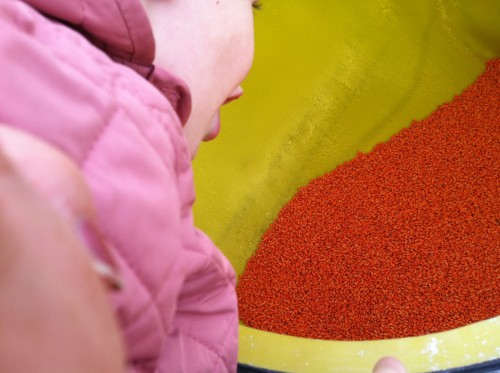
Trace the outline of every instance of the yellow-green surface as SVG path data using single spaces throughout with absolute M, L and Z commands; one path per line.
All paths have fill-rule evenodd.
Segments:
M 221 135 L 215 142 L 203 145 L 194 164 L 198 198 L 195 211 L 197 225 L 208 233 L 230 260 L 239 275 L 254 251 L 262 234 L 281 208 L 295 193 L 298 188 L 355 156 L 358 151 L 368 152 L 376 143 L 385 141 L 413 120 L 426 118 L 439 104 L 449 101 L 471 83 L 483 71 L 486 60 L 500 55 L 500 0 L 423 0 L 419 1 L 373 0 L 352 1 L 342 0 L 263 0 L 264 10 L 256 15 L 256 55 L 254 68 L 244 85 L 245 93 L 242 99 L 224 110 Z M 500 321 L 496 319 L 441 334 L 389 341 L 363 342 L 316 341 L 272 334 L 240 326 L 240 361 L 262 367 L 292 372 L 368 372 L 375 359 L 386 354 L 395 354 L 403 359 L 412 372 L 431 371 L 500 357 Z

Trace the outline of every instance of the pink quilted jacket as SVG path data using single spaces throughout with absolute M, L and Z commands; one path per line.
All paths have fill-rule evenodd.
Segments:
M 166 71 L 153 67 L 154 41 L 147 18 L 139 0 L 0 0 L 0 122 L 32 133 L 61 149 L 80 166 L 93 193 L 102 232 L 112 247 L 125 282 L 125 290 L 113 296 L 113 304 L 122 327 L 128 350 L 128 367 L 130 372 L 231 372 L 236 370 L 237 340 L 237 308 L 234 271 L 228 261 L 206 236 L 194 227 L 192 213 L 194 198 L 193 180 L 190 158 L 182 129 L 190 110 L 190 95 L 184 83 Z

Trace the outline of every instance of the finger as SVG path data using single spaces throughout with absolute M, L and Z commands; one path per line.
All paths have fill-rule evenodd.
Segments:
M 78 167 L 69 157 L 50 144 L 25 132 L 0 125 L 0 140 L 5 156 L 9 158 L 12 166 L 16 168 L 18 173 L 48 199 L 53 206 L 59 209 L 61 213 L 70 219 L 77 217 L 86 217 L 90 219 L 94 219 L 94 212 L 92 206 L 92 199 L 83 176 Z
M 393 357 L 385 357 L 383 358 L 382 358 L 378 361 L 373 369 L 373 373 L 408 373 L 408 372 L 402 363 L 402 362 L 397 359 Z
M 103 288 L 94 273 L 87 254 L 73 227 L 22 178 L 0 148 L 0 329 L 2 333 L 0 340 L 0 371 L 17 372 L 63 372 L 121 372 L 123 367 L 123 348 L 118 326 Z
M 96 219 L 92 201 L 91 195 L 83 176 L 78 167 L 68 156 L 49 144 L 24 132 L 4 126 L 0 126 L 0 140 L 4 150 L 5 156 L 9 158 L 12 167 L 41 194 L 67 219 L 70 224 L 75 224 L 80 237 L 93 256 L 94 269 L 108 287 L 112 290 L 118 290 L 122 288 L 123 284 L 118 273 L 116 264 L 109 245 L 103 237 L 95 223 Z

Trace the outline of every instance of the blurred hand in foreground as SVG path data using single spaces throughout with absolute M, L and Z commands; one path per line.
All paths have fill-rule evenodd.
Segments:
M 0 126 L 0 329 L 2 334 L 0 340 L 0 372 L 123 372 L 124 353 L 122 339 L 107 296 L 108 286 L 98 275 L 95 268 L 96 261 L 85 247 L 85 238 L 78 231 L 83 221 L 93 226 L 94 216 L 90 195 L 83 178 L 78 169 L 69 159 L 52 147 L 30 136 Z

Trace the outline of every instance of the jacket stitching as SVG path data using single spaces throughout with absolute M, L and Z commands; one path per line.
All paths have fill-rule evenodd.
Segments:
M 115 3 L 121 15 L 124 22 L 125 27 L 127 31 L 128 36 L 131 43 L 132 50 L 130 54 L 129 55 L 129 60 L 130 62 L 133 58 L 135 54 L 136 48 L 135 44 L 135 40 L 132 36 L 132 31 L 130 26 L 130 22 L 128 22 L 127 16 L 119 1 L 115 1 Z
M 222 264 L 216 259 L 212 257 L 209 253 L 203 252 L 198 251 L 192 248 L 188 245 L 184 244 L 183 249 L 188 251 L 205 257 L 210 260 L 213 265 L 214 263 L 214 267 L 217 268 L 218 272 L 223 275 L 222 277 L 224 278 L 225 282 L 229 284 L 234 287 L 234 284 L 232 278 L 234 276 L 228 276 L 227 272 L 224 269 Z M 217 249 L 218 250 L 214 245 L 212 242 L 213 248 Z
M 110 240 L 109 237 L 104 237 L 111 242 L 112 250 L 114 254 L 120 256 L 131 271 L 136 280 L 145 291 L 149 298 L 149 300 L 143 309 L 134 317 L 128 318 L 128 325 L 132 325 L 145 316 L 144 310 L 151 307 L 155 312 L 157 321 L 160 325 L 163 335 L 165 336 L 166 325 L 164 325 L 158 305 L 154 300 L 155 298 L 152 293 L 150 289 L 146 286 L 141 277 L 136 270 L 122 250 L 117 250 L 118 246 L 114 240 Z M 160 356 L 161 352 L 157 355 Z
M 138 282 L 148 295 L 150 299 L 147 306 L 152 306 L 156 312 L 160 324 L 163 330 L 165 330 L 165 326 L 161 318 L 161 313 L 155 301 L 156 296 L 143 281 L 136 268 L 132 264 L 132 262 L 128 259 L 123 250 L 118 250 L 119 246 L 115 241 L 110 239 L 110 237 L 105 237 L 106 239 L 111 241 L 111 246 L 114 247 L 113 252 L 122 258 L 130 269 Z M 81 166 L 83 171 L 84 170 L 91 155 L 97 147 L 104 134 L 111 126 L 111 120 L 117 113 L 119 109 L 115 109 L 105 122 L 89 147 L 83 159 Z M 134 318 L 129 319 L 129 323 L 132 324 L 136 322 L 143 316 L 140 313 Z
M 226 344 L 228 337 L 229 333 L 232 328 L 237 314 L 235 315 L 233 314 L 230 319 L 228 323 L 228 327 L 227 328 L 224 336 L 222 340 L 221 347 L 223 348 Z M 223 356 L 222 359 L 226 364 L 229 364 L 229 360 L 228 362 L 226 359 L 227 356 Z M 218 360 L 214 366 L 214 372 L 215 370 L 216 365 L 217 367 L 218 362 Z
M 113 107 L 106 116 L 103 120 L 103 124 L 99 128 L 91 142 L 85 150 L 80 161 L 80 165 L 83 171 L 86 165 L 88 160 L 95 150 L 98 144 L 102 138 L 104 134 L 109 128 L 111 126 L 112 118 L 117 114 L 118 110 L 116 107 Z
M 82 14 L 82 18 L 80 24 L 83 25 L 85 23 L 87 14 L 86 13 L 86 9 L 85 4 L 83 0 L 80 0 L 79 2 Z
M 140 136 L 144 139 L 147 144 L 153 151 L 155 155 L 160 161 L 166 172 L 171 172 L 171 168 L 167 165 L 166 161 L 152 144 L 146 134 L 145 134 L 142 126 L 139 126 L 134 123 L 134 126 L 137 130 Z M 171 136 L 171 134 L 163 128 L 165 126 L 160 126 L 160 130 L 166 135 L 171 146 L 173 147 Z M 157 121 L 160 121 L 159 118 L 156 118 Z M 124 113 L 128 116 L 126 112 Z
M 215 360 L 212 367 L 212 371 L 215 372 L 215 368 L 219 365 L 220 361 L 225 362 L 224 367 L 228 363 L 223 354 L 216 350 L 216 348 L 210 346 L 196 337 L 190 333 L 184 330 L 178 329 L 180 333 L 191 339 L 204 347 L 208 350 L 215 354 L 217 358 Z M 217 344 L 220 346 L 219 349 L 223 349 L 226 343 L 229 333 L 233 326 L 236 316 L 232 315 L 229 320 L 228 325 L 224 334 L 224 336 L 221 341 L 222 342 Z
M 210 346 L 188 332 L 179 329 L 179 333 L 184 335 L 192 340 L 205 348 L 211 352 L 215 355 L 215 360 L 212 367 L 214 369 L 217 365 L 219 360 L 223 360 L 223 358 L 220 353 Z

